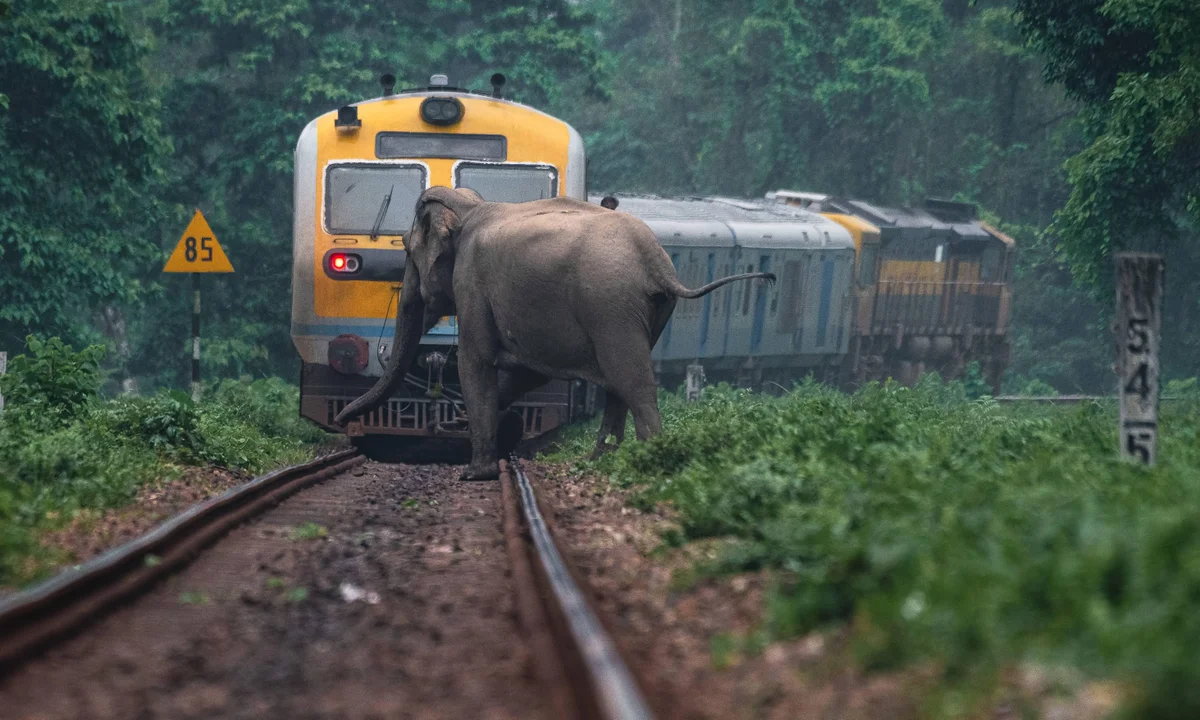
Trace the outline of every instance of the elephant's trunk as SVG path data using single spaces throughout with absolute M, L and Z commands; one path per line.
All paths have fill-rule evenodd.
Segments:
M 418 352 L 421 337 L 426 329 L 425 306 L 420 293 L 420 280 L 414 263 L 410 257 L 405 273 L 403 289 L 398 312 L 392 352 L 383 374 L 371 389 L 344 408 L 335 418 L 335 424 L 343 426 L 351 419 L 369 412 L 383 404 L 401 385 Z

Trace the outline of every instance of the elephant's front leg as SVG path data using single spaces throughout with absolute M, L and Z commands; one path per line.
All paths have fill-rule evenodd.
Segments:
M 498 383 L 497 370 L 492 360 L 481 358 L 477 353 L 459 352 L 459 372 L 469 417 L 469 431 L 472 448 L 472 461 L 459 479 L 467 481 L 496 479 L 499 475 L 499 468 L 496 438 L 498 418 Z

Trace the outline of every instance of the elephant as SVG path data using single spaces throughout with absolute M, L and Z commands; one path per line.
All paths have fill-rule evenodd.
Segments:
M 442 316 L 457 315 L 459 330 L 459 375 L 469 420 L 471 460 L 461 480 L 487 480 L 499 477 L 497 433 L 502 411 L 518 398 L 553 379 L 581 379 L 605 388 L 607 401 L 596 451 L 604 452 L 609 431 L 620 441 L 627 411 L 632 411 L 638 440 L 646 440 L 662 431 L 651 352 L 680 298 L 698 298 L 730 282 L 760 278 L 772 283 L 776 276 L 761 271 L 724 277 L 693 290 L 678 281 L 673 264 L 649 227 L 631 215 L 566 197 L 516 203 L 487 202 L 472 190 L 431 187 L 417 201 L 413 227 L 404 239 L 407 255 L 392 354 L 383 373 L 372 388 L 344 408 L 334 421 L 340 425 L 381 405 L 400 386 L 417 353 L 420 339 Z

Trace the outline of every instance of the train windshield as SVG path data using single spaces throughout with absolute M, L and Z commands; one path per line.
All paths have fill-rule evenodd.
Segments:
M 337 234 L 366 235 L 372 233 L 378 220 L 378 235 L 404 235 L 411 229 L 416 201 L 426 186 L 425 167 L 416 165 L 373 164 L 369 165 L 334 165 L 328 170 L 326 186 L 326 222 L 330 233 Z M 392 195 L 383 218 L 378 217 L 389 191 Z
M 556 197 L 558 170 L 552 165 L 532 165 L 469 163 L 459 163 L 456 173 L 456 186 L 474 189 L 488 202 L 522 202 Z

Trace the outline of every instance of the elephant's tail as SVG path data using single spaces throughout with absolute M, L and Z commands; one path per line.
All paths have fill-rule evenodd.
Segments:
M 668 277 L 666 290 L 677 297 L 692 299 L 701 297 L 729 283 L 742 280 L 763 279 L 773 283 L 776 279 L 775 274 L 768 272 L 755 272 L 733 275 L 719 279 L 695 289 L 689 289 L 681 283 L 674 277 Z

